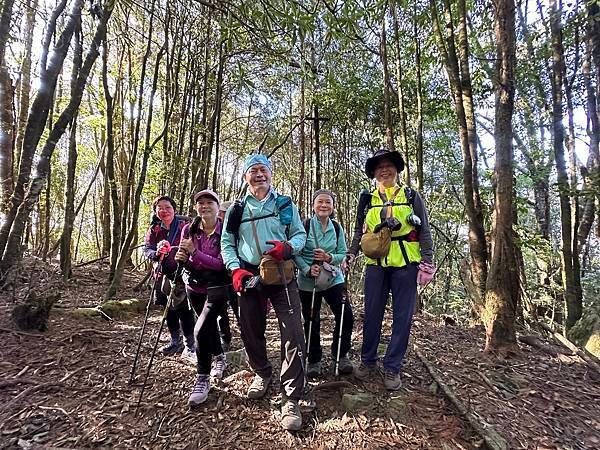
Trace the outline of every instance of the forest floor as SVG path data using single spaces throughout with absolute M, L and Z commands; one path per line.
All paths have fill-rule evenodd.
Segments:
M 179 357 L 156 357 L 138 415 L 134 411 L 151 348 L 150 341 L 160 322 L 160 311 L 153 310 L 135 382 L 130 385 L 128 381 L 142 320 L 142 313 L 109 322 L 100 317 L 85 317 L 73 312 L 77 306 L 96 306 L 102 299 L 106 266 L 96 265 L 77 269 L 67 287 L 60 287 L 55 268 L 38 267 L 34 276 L 22 275 L 24 283 L 0 296 L 0 332 L 3 336 L 0 354 L 0 448 L 212 448 L 397 448 L 468 449 L 485 447 L 483 439 L 442 393 L 422 361 L 426 359 L 473 417 L 487 429 L 495 429 L 509 448 L 546 449 L 600 449 L 600 377 L 576 356 L 560 351 L 547 353 L 524 346 L 519 353 L 506 360 L 488 359 L 482 355 L 484 333 L 480 327 L 445 326 L 443 321 L 419 315 L 415 320 L 412 344 L 403 371 L 403 388 L 390 395 L 377 379 L 367 384 L 349 377 L 337 378 L 328 370 L 323 377 L 310 382 L 307 398 L 302 404 L 304 428 L 296 433 L 283 432 L 276 418 L 279 403 L 278 386 L 272 386 L 264 400 L 254 401 L 244 398 L 252 376 L 245 363 L 230 364 L 223 380 L 214 385 L 206 404 L 190 410 L 186 402 L 195 378 L 195 367 Z M 54 287 L 62 292 L 61 299 L 51 313 L 48 332 L 17 332 L 8 312 L 30 287 L 39 292 Z M 267 331 L 268 348 L 274 365 L 278 365 L 279 344 L 276 318 L 271 311 Z M 146 298 L 150 291 L 134 292 L 132 288 L 142 278 L 136 274 L 125 277 L 121 298 Z M 356 328 L 351 358 L 356 362 L 361 336 L 362 313 L 358 296 L 354 299 Z M 322 322 L 323 351 L 331 345 L 332 317 L 324 307 Z M 234 350 L 241 346 L 238 329 L 231 314 Z M 363 405 L 348 406 L 347 398 L 360 393 Z M 389 336 L 389 312 L 383 336 Z

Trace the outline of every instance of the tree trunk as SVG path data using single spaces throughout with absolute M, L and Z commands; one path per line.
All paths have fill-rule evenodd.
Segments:
M 68 148 L 67 171 L 67 176 L 65 186 L 65 209 L 64 224 L 60 242 L 60 264 L 63 280 L 66 281 L 71 277 L 71 245 L 72 235 L 76 218 L 75 213 L 76 171 L 78 153 L 77 152 L 77 123 L 78 113 L 76 109 L 71 122 Z M 75 29 L 72 72 L 71 79 L 71 98 L 74 95 L 77 88 L 78 75 L 81 68 L 83 55 L 81 29 L 81 18 Z
M 518 266 L 513 239 L 513 166 L 514 160 L 512 118 L 514 107 L 515 32 L 515 7 L 514 0 L 498 0 L 495 4 L 495 31 L 497 50 L 497 82 L 495 88 L 496 107 L 494 133 L 496 154 L 495 178 L 496 182 L 495 199 L 495 207 L 492 234 L 493 241 L 491 263 L 486 288 L 484 322 L 486 326 L 486 352 L 502 352 L 516 347 L 515 315 L 519 294 L 519 285 Z
M 56 20 L 66 5 L 66 0 L 62 0 L 54 10 L 48 22 L 46 32 L 42 46 L 43 50 L 40 65 L 40 87 L 33 101 L 28 117 L 24 135 L 18 174 L 16 182 L 10 201 L 10 208 L 0 229 L 0 254 L 4 254 L 11 229 L 19 208 L 24 199 L 26 186 L 30 179 L 32 163 L 36 149 L 45 127 L 56 87 L 58 76 L 61 71 L 64 60 L 67 54 L 77 19 L 80 15 L 83 5 L 83 0 L 75 0 L 64 28 L 53 50 L 50 54 L 51 58 L 46 66 L 50 38 L 56 30 Z M 20 247 L 17 252 L 20 254 Z
M 80 104 L 90 71 L 99 53 L 99 47 L 106 34 L 106 26 L 114 8 L 114 0 L 110 0 L 105 4 L 103 12 L 78 78 L 77 87 L 73 93 L 66 108 L 61 114 L 51 130 L 42 150 L 36 168 L 36 174 L 31 183 L 24 201 L 20 204 L 8 236 L 2 259 L 0 263 L 0 271 L 5 274 L 9 268 L 17 267 L 22 257 L 21 243 L 25 225 L 34 206 L 37 202 L 50 168 L 50 161 L 57 143 L 71 121 Z M 71 29 L 68 41 L 69 43 L 79 14 L 74 14 L 70 18 L 65 28 L 69 27 Z M 55 69 L 55 59 L 62 50 L 55 50 L 47 72 Z M 81 10 L 81 2 L 76 1 L 74 7 L 76 12 Z M 39 92 L 31 111 L 38 111 L 34 107 L 40 94 Z M 28 130 L 30 127 L 31 119 L 28 123 Z M 64 59 L 63 55 L 60 64 Z M 45 90 L 40 88 L 40 92 Z
M 552 68 L 551 79 L 552 89 L 553 135 L 553 144 L 557 175 L 557 180 L 560 202 L 561 232 L 561 260 L 565 307 L 567 314 L 565 324 L 565 332 L 569 330 L 581 316 L 582 312 L 581 299 L 578 298 L 575 282 L 572 247 L 572 216 L 570 200 L 570 189 L 564 151 L 563 100 L 563 94 L 562 89 L 565 70 L 562 39 L 561 10 L 557 7 L 557 0 L 551 0 L 550 24 L 552 51 Z
M 129 161 L 125 186 L 122 192 L 122 208 L 120 222 L 120 231 L 119 236 L 121 239 L 118 244 L 118 256 L 111 254 L 111 263 L 118 263 L 122 256 L 122 250 L 124 246 L 122 239 L 126 236 L 128 224 L 130 224 L 130 209 L 132 205 L 132 194 L 135 184 L 136 167 L 140 142 L 140 134 L 142 118 L 143 103 L 146 75 L 147 64 L 152 51 L 152 46 L 154 30 L 155 10 L 156 0 L 152 0 L 148 29 L 148 36 L 145 51 L 142 60 L 139 84 L 138 88 L 136 110 L 140 112 L 132 123 L 134 123 L 133 135 L 131 144 L 132 150 Z M 112 278 L 118 270 L 116 266 L 111 265 L 110 276 L 112 285 Z M 131 71 L 133 62 L 131 60 L 129 63 Z M 130 113 L 133 114 L 133 107 Z M 148 121 L 153 120 L 148 117 Z M 115 235 L 112 240 L 115 241 Z
M 398 23 L 397 10 L 396 6 L 397 0 L 390 0 L 389 5 L 392 14 L 396 55 L 396 70 L 398 101 L 398 105 L 400 128 L 401 153 L 403 154 L 405 162 L 405 170 L 403 174 L 404 181 L 407 186 L 410 186 L 410 163 L 407 130 L 407 123 L 404 102 L 404 86 L 402 64 L 399 27 Z
M 38 0 L 27 0 L 26 23 L 24 33 L 24 53 L 20 71 L 21 75 L 19 98 L 18 120 L 16 132 L 15 151 L 15 156 L 14 160 L 18 162 L 20 160 L 21 150 L 23 142 L 23 138 L 28 116 L 30 101 L 31 79 L 31 65 L 33 38 Z
M 453 98 L 459 129 L 459 135 L 463 159 L 463 184 L 466 214 L 469 222 L 469 245 L 471 260 L 471 278 L 476 290 L 476 297 L 474 301 L 474 312 L 477 316 L 481 316 L 486 288 L 487 272 L 487 247 L 483 219 L 483 215 L 479 198 L 477 161 L 473 156 L 477 154 L 473 147 L 473 142 L 476 138 L 474 123 L 471 123 L 473 119 L 472 99 L 470 89 L 464 88 L 466 81 L 471 79 L 468 69 L 468 45 L 461 38 L 461 62 L 460 66 L 455 44 L 454 25 L 451 14 L 449 0 L 444 0 L 444 11 L 446 34 L 441 31 L 435 0 L 431 0 L 433 16 L 433 25 L 443 63 L 446 69 Z M 463 63 L 467 63 L 467 67 L 463 67 Z
M 115 152 L 114 129 L 114 97 L 111 96 L 108 84 L 108 69 L 107 65 L 108 51 L 109 50 L 105 39 L 103 43 L 102 68 L 102 78 L 104 97 L 105 97 L 106 143 L 107 152 L 106 157 L 106 178 L 110 195 L 112 217 L 112 221 L 110 255 L 110 274 L 109 278 L 112 278 L 118 257 L 121 239 L 121 217 L 120 213 L 121 209 L 117 183 L 115 172 Z
M 119 289 L 126 262 L 130 259 L 131 247 L 135 234 L 136 236 L 139 214 L 139 208 L 142 191 L 146 180 L 148 161 L 151 153 L 156 144 L 167 130 L 168 123 L 166 123 L 162 133 L 151 144 L 150 140 L 153 118 L 154 97 L 156 93 L 159 75 L 160 63 L 165 50 L 164 45 L 159 51 L 156 57 L 155 67 L 150 96 L 148 101 L 149 107 L 144 143 L 144 149 L 138 182 L 134 194 L 133 201 L 131 226 L 124 236 L 114 273 L 107 291 L 105 297 L 110 298 L 114 297 Z
M 416 88 L 416 125 L 415 148 L 416 177 L 417 179 L 417 190 L 423 193 L 424 184 L 423 161 L 423 100 L 422 85 L 421 62 L 421 56 L 420 41 L 418 33 L 417 0 L 415 0 L 414 5 L 413 29 L 415 50 L 415 66 Z
M 391 83 L 388 66 L 387 49 L 387 38 L 385 22 L 385 13 L 384 13 L 381 26 L 379 54 L 383 69 L 383 80 L 384 122 L 387 150 L 396 151 L 394 139 L 393 118 L 391 108 L 391 98 L 392 92 Z
M 216 128 L 217 118 L 220 113 L 222 104 L 223 86 L 223 73 L 226 60 L 224 49 L 225 40 L 221 39 L 218 54 L 218 62 L 216 88 L 213 110 L 209 123 L 209 135 L 206 147 L 206 154 L 204 167 L 205 171 L 203 176 L 204 184 L 198 187 L 201 188 L 209 187 L 208 186 L 211 165 L 212 153 L 216 137 Z
M 13 188 L 13 164 L 14 142 L 14 90 L 5 56 L 10 29 L 14 0 L 4 0 L 0 21 L 0 192 L 0 210 L 4 213 L 8 212 L 9 203 Z

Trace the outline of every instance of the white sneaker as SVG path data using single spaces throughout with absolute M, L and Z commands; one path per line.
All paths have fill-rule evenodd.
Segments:
M 210 381 L 208 375 L 197 375 L 196 382 L 190 395 L 188 401 L 188 406 L 195 406 L 201 404 L 207 400 L 208 394 L 210 390 Z
M 186 346 L 181 355 L 181 359 L 182 358 L 187 361 L 192 363 L 195 364 L 197 363 L 197 358 L 195 350 L 191 349 L 191 348 Z
M 225 354 L 221 354 L 216 357 L 212 364 L 210 375 L 218 379 L 222 379 L 225 369 L 226 371 L 227 365 Z

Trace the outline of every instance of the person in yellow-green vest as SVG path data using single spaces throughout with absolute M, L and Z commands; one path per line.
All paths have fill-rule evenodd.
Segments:
M 368 177 L 376 180 L 376 188 L 371 192 L 363 191 L 360 196 L 353 239 L 347 257 L 350 264 L 361 249 L 366 256 L 366 266 L 364 292 L 364 311 L 363 334 L 360 365 L 355 367 L 354 376 L 363 381 L 371 380 L 378 372 L 378 350 L 384 313 L 390 291 L 392 296 L 392 335 L 383 360 L 382 369 L 384 386 L 389 390 L 398 390 L 401 386 L 400 372 L 407 347 L 416 300 L 417 284 L 425 285 L 432 280 L 436 269 L 433 263 L 433 246 L 426 208 L 418 192 L 400 184 L 398 174 L 405 168 L 402 156 L 396 151 L 379 150 L 366 162 L 365 171 Z

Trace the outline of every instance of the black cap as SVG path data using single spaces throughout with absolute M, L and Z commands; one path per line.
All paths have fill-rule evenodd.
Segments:
M 403 159 L 400 153 L 396 151 L 391 151 L 384 149 L 380 149 L 375 152 L 373 156 L 367 159 L 365 166 L 365 172 L 368 177 L 372 179 L 375 177 L 374 172 L 377 165 L 381 160 L 386 159 L 390 160 L 396 167 L 399 174 L 404 168 L 405 164 Z

